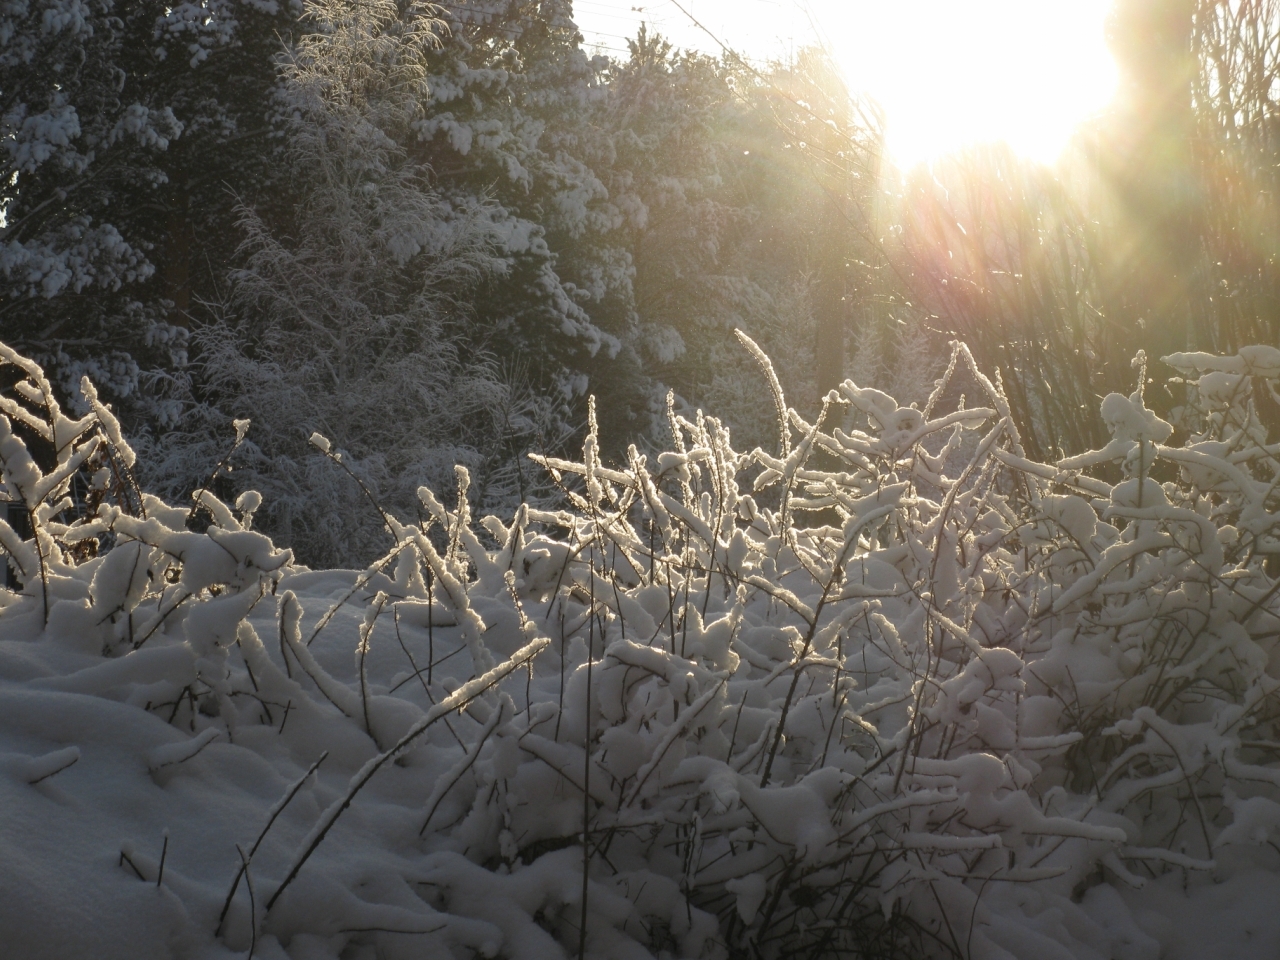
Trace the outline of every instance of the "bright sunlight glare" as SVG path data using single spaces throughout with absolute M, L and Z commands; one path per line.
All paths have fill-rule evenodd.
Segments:
M 864 91 L 880 103 L 886 112 L 887 149 L 900 165 L 909 166 L 976 142 L 1007 142 L 1016 152 L 1044 162 L 1054 162 L 1079 123 L 1100 110 L 1113 97 L 1117 71 L 1104 37 L 1109 0 L 915 0 L 905 3 L 886 3 L 881 0 L 847 0 L 823 5 L 823 28 L 852 88 Z
M 1079 123 L 1105 106 L 1116 87 L 1116 67 L 1105 42 L 1105 24 L 1112 0 L 679 0 L 575 0 L 575 17 L 587 38 L 616 54 L 625 54 L 625 36 L 633 36 L 642 21 L 680 46 L 719 53 L 717 42 L 690 22 L 686 9 L 722 41 L 756 62 L 787 58 L 804 44 L 821 42 L 831 51 L 851 86 L 877 100 L 886 112 L 888 152 L 904 168 L 974 143 L 1004 141 L 1021 154 L 1049 163 L 1055 160 Z

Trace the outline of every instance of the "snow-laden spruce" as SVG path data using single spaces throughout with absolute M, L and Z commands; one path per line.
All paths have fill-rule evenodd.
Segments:
M 562 512 L 522 507 L 510 521 L 471 518 L 464 469 L 449 497 L 420 489 L 421 520 L 384 515 L 388 552 L 363 571 L 308 571 L 251 527 L 256 495 L 229 506 L 205 489 L 187 507 L 168 506 L 132 482 L 133 452 L 86 380 L 84 418 L 63 414 L 38 366 L 0 346 L 19 383 L 0 403 L 0 489 L 12 502 L 0 539 L 19 588 L 0 592 L 0 784 L 13 880 L 0 911 L 13 955 L 184 956 L 601 958 L 775 956 L 1159 957 L 1176 926 L 1133 907 L 1141 888 L 1191 890 L 1280 867 L 1270 839 L 1280 826 L 1280 771 L 1273 652 L 1280 627 L 1277 520 L 1278 447 L 1268 444 L 1250 398 L 1280 379 L 1280 349 L 1169 356 L 1187 399 L 1176 430 L 1144 405 L 1145 362 L 1135 394 L 1102 400 L 1112 439 L 1104 448 L 1052 465 L 1027 460 L 1003 395 L 960 346 L 923 410 L 846 381 L 811 423 L 789 408 L 763 354 L 746 337 L 779 413 L 777 449 L 738 453 L 715 418 L 670 418 L 676 449 L 610 467 L 599 460 L 594 422 L 580 461 L 541 461 L 566 494 Z M 317 435 L 311 443 L 343 470 L 341 451 Z

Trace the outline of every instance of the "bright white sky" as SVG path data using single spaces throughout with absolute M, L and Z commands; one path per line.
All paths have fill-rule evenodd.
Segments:
M 1116 84 L 1116 72 L 1103 35 L 1111 0 L 679 0 L 680 4 L 725 43 L 751 59 L 786 58 L 792 50 L 819 40 L 830 48 L 852 87 L 870 94 L 887 110 L 888 150 L 906 167 L 970 143 L 1004 140 L 1021 153 L 1049 163 L 1056 159 L 1078 123 L 1106 106 Z M 718 52 L 714 41 L 690 21 L 674 0 L 574 0 L 575 18 L 587 39 L 615 53 L 626 53 L 626 42 L 644 21 L 678 45 Z

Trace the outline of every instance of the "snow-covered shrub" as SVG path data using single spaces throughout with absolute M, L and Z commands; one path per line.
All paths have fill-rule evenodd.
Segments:
M 789 409 L 764 354 L 747 338 L 779 413 L 776 449 L 739 453 L 714 417 L 673 418 L 674 450 L 612 466 L 601 462 L 594 422 L 579 461 L 539 458 L 567 495 L 563 512 L 522 507 L 510 522 L 471 518 L 463 468 L 453 510 L 424 486 L 419 521 L 385 514 L 388 551 L 365 571 L 304 571 L 250 526 L 261 498 L 245 494 L 233 509 L 205 490 L 191 508 L 170 507 L 129 484 L 133 455 L 85 382 L 90 414 L 74 422 L 59 412 L 37 367 L 6 350 L 25 378 L 1 407 L 0 488 L 30 516 L 31 536 L 0 524 L 0 542 L 22 587 L 0 599 L 0 678 L 22 687 L 28 709 L 61 718 L 42 732 L 41 750 L 7 764 L 23 791 L 44 780 L 94 795 L 96 809 L 163 809 L 171 831 L 147 847 L 126 837 L 92 877 L 96 889 L 164 888 L 172 940 L 269 956 L 624 957 L 834 956 L 1156 957 L 1161 949 L 1117 893 L 1173 871 L 1187 884 L 1278 861 L 1268 843 L 1280 820 L 1273 651 L 1280 621 L 1275 448 L 1266 443 L 1250 398 L 1280 379 L 1280 350 L 1254 346 L 1233 357 L 1172 355 L 1188 394 L 1177 432 L 1143 405 L 1144 363 L 1134 395 L 1105 397 L 1106 447 L 1053 465 L 1028 460 L 1000 392 L 959 345 L 923 409 L 846 381 L 811 423 Z M 72 477 L 92 468 L 99 506 L 75 520 L 62 497 Z M 938 410 L 958 372 L 982 388 L 978 404 Z M 100 715 L 130 733 L 109 755 Z M 193 509 L 211 519 L 204 533 L 187 529 Z

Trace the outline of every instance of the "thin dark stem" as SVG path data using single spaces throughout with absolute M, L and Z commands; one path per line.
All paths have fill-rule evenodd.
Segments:
M 158 869 L 158 873 L 156 883 L 157 888 L 161 887 L 167 856 L 167 852 L 169 844 L 169 831 L 166 829 L 163 833 L 163 840 L 161 856 Z
M 250 849 L 248 859 L 252 859 L 271 827 L 279 816 L 328 756 L 329 752 L 325 751 L 310 767 L 307 771 L 290 789 L 285 796 L 272 810 L 266 823 Z M 242 853 L 242 865 L 236 875 L 224 901 L 215 935 L 219 935 L 240 881 L 246 875 L 247 863 Z
M 249 859 L 245 854 L 242 848 L 237 844 L 236 849 L 241 861 L 250 903 L 250 916 L 251 938 L 250 948 L 246 960 L 252 960 L 256 949 L 257 929 L 256 895 L 249 867 Z

